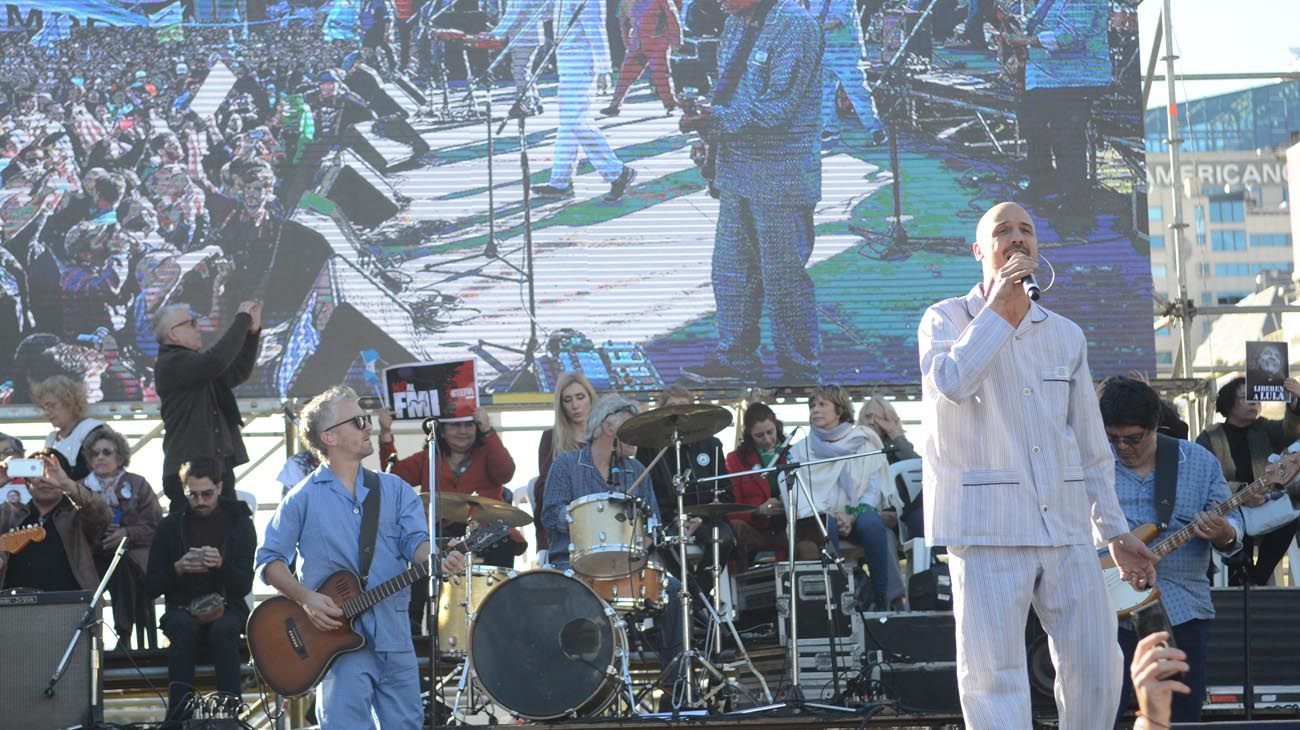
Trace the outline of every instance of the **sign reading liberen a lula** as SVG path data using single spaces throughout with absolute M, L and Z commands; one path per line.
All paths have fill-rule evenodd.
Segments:
M 1284 386 L 1289 375 L 1288 344 L 1284 342 L 1246 342 L 1246 396 L 1248 401 L 1285 401 L 1291 397 Z

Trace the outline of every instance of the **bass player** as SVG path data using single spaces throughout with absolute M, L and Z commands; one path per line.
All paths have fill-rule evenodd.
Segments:
M 1219 463 L 1210 452 L 1197 444 L 1156 434 L 1160 419 L 1160 401 L 1153 388 L 1139 380 L 1117 376 L 1102 383 L 1098 399 L 1106 433 L 1115 455 L 1115 491 L 1130 527 L 1153 523 L 1161 527 L 1157 539 L 1192 524 L 1195 537 L 1160 559 L 1156 585 L 1173 629 L 1173 642 L 1186 653 L 1190 670 L 1182 679 L 1192 692 L 1173 695 L 1172 718 L 1173 722 L 1199 722 L 1205 687 L 1210 622 L 1215 616 L 1206 569 L 1212 548 L 1225 557 L 1240 551 L 1243 528 L 1239 512 L 1234 510 L 1223 517 L 1208 511 L 1231 497 Z M 1131 663 L 1139 639 L 1130 620 L 1121 620 L 1117 634 L 1127 667 Z M 1163 470 L 1176 463 L 1172 486 L 1172 510 L 1161 512 Z M 1132 678 L 1125 672 L 1121 712 L 1133 702 Z

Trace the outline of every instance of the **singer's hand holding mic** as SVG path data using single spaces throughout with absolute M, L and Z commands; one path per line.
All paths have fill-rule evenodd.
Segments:
M 1038 260 L 1016 251 L 998 271 L 986 296 L 987 305 L 1014 325 L 1018 325 L 1029 308 L 1033 294 L 1038 288 L 1033 278 L 1038 268 Z

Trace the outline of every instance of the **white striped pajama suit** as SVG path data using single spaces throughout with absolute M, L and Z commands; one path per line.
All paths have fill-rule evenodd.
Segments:
M 957 625 L 959 687 L 967 726 L 976 730 L 1003 730 L 1032 727 L 1025 663 L 1024 626 L 1029 606 L 1033 604 L 1051 638 L 1053 660 L 1058 670 L 1056 697 L 1064 730 L 1108 729 L 1118 704 L 1122 666 L 1115 638 L 1116 621 L 1105 594 L 1094 546 L 1129 531 L 1114 492 L 1113 458 L 1106 439 L 1087 362 L 1085 336 L 1076 324 L 1035 304 L 1017 328 L 986 307 L 978 285 L 967 296 L 940 301 L 925 312 L 918 334 L 922 371 L 924 418 L 930 436 L 923 449 L 926 537 L 931 544 L 949 546 Z

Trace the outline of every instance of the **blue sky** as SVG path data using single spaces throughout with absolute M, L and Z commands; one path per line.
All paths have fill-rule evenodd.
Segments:
M 1172 8 L 1176 61 L 1178 73 L 1214 73 L 1300 70 L 1294 48 L 1300 47 L 1300 26 L 1297 0 L 1172 0 Z M 1269 80 L 1182 82 L 1176 92 L 1179 101 L 1198 98 L 1273 83 Z M 1163 0 L 1145 0 L 1139 7 L 1139 14 L 1143 62 L 1145 68 L 1156 26 L 1163 7 Z M 1165 82 L 1155 82 L 1150 97 L 1150 106 L 1164 106 L 1167 102 Z

